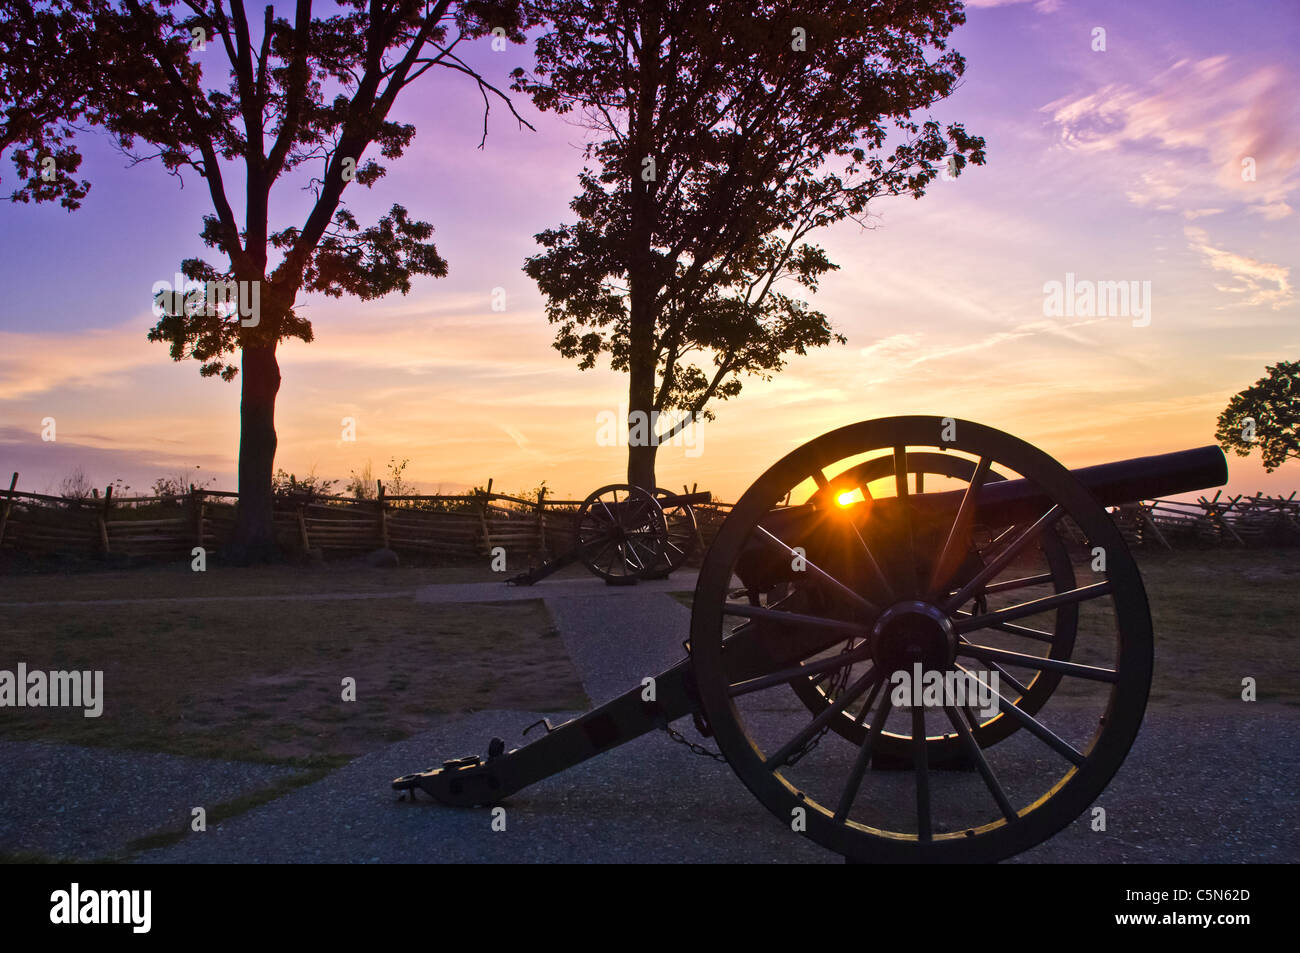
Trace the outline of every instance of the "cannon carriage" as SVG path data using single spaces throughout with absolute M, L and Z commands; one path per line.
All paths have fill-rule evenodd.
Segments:
M 748 789 L 790 829 L 856 862 L 984 862 L 1004 859 L 1046 840 L 1092 805 L 1119 768 L 1140 729 L 1154 661 L 1151 622 L 1140 573 L 1105 507 L 1220 485 L 1227 480 L 1224 454 L 1215 446 L 1070 471 L 1022 440 L 970 421 L 917 416 L 870 420 L 821 435 L 775 463 L 736 503 L 704 557 L 693 599 L 687 658 L 654 678 L 649 696 L 642 685 L 512 751 L 493 738 L 485 758 L 464 758 L 394 780 L 393 788 L 459 806 L 490 805 L 550 774 L 691 715 Z

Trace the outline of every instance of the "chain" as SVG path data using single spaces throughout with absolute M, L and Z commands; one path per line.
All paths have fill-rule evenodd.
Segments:
M 671 740 L 684 745 L 694 754 L 711 758 L 716 761 L 726 763 L 727 759 L 719 752 L 713 751 L 702 745 L 688 739 L 669 725 L 665 724 L 663 729 Z
M 727 762 L 726 756 L 690 740 L 666 723 L 662 728 L 670 739 L 685 746 L 694 754 L 712 759 L 723 763 Z M 830 730 L 829 722 L 799 749 L 791 754 L 784 763 L 788 766 L 792 766 L 815 749 Z M 848 677 L 851 667 L 847 666 L 838 672 L 826 693 L 828 700 L 832 701 L 847 685 Z M 855 644 L 850 640 L 842 650 L 841 654 L 851 651 Z
M 831 724 L 829 720 L 821 729 L 800 748 L 787 757 L 785 764 L 791 767 L 806 756 L 817 747 L 830 730 Z M 847 687 L 848 677 L 852 666 L 844 666 L 837 673 L 825 693 L 829 703 L 833 702 L 836 696 Z M 840 653 L 844 654 L 852 650 L 854 646 L 853 640 L 849 640 Z

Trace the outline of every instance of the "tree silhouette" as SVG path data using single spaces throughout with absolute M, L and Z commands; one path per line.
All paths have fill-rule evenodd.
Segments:
M 1259 449 L 1266 472 L 1271 472 L 1289 458 L 1300 458 L 1300 360 L 1267 366 L 1267 375 L 1233 397 L 1218 418 L 1216 437 L 1225 449 L 1232 449 L 1240 456 L 1248 456 L 1252 450 Z
M 204 286 L 196 296 L 178 289 L 159 299 L 163 312 L 148 338 L 169 344 L 172 359 L 198 359 L 202 375 L 242 381 L 236 553 L 247 559 L 268 557 L 273 550 L 272 489 L 276 443 L 274 408 L 280 384 L 277 344 L 290 338 L 312 341 L 312 324 L 293 310 L 300 293 L 348 294 L 367 300 L 410 288 L 412 276 L 445 276 L 448 266 L 429 239 L 434 229 L 395 204 L 376 224 L 363 228 L 341 200 L 349 183 L 370 188 L 387 170 L 367 153 L 398 159 L 414 138 L 415 127 L 387 119 L 399 94 L 434 66 L 464 74 L 477 84 L 485 103 L 484 136 L 492 97 L 512 108 L 508 97 L 462 60 L 456 47 L 487 35 L 522 44 L 529 15 L 518 0 L 339 0 L 335 15 L 314 16 L 312 0 L 296 0 L 292 23 L 266 5 L 260 24 L 250 20 L 243 0 L 163 0 L 153 4 L 135 0 L 57 0 L 42 6 L 58 18 L 60 44 L 33 47 L 32 61 L 47 85 L 16 104 L 9 93 L 1 102 L 24 116 L 13 128 L 28 137 L 43 125 L 33 106 L 65 96 L 55 79 L 68 50 L 94 57 L 91 89 L 77 101 L 86 121 L 107 129 L 122 150 L 137 160 L 158 158 L 172 175 L 192 170 L 205 182 L 212 205 L 199 233 L 204 243 L 225 257 L 220 264 L 189 258 L 180 265 L 185 278 Z M 315 201 L 302 223 L 271 225 L 272 195 L 303 184 L 289 174 L 308 170 Z M 255 305 L 255 314 L 224 307 L 236 287 Z M 243 192 L 243 216 L 236 214 L 227 177 Z M 215 61 L 223 66 L 205 83 L 204 66 Z M 151 151 L 135 152 L 137 140 Z
M 544 249 L 524 266 L 545 296 L 548 319 L 558 326 L 554 347 L 587 370 L 604 354 L 629 377 L 629 482 L 652 489 L 657 444 L 680 429 L 684 412 L 711 419 L 707 404 L 739 394 L 742 374 L 769 378 L 793 355 L 838 340 L 825 315 L 780 289 L 787 278 L 810 294 L 834 264 L 806 236 L 848 216 L 862 221 L 869 201 L 882 195 L 922 195 L 944 161 L 955 174 L 969 161 L 983 163 L 983 141 L 960 126 L 916 121 L 912 114 L 949 94 L 965 67 L 961 55 L 945 49 L 945 37 L 965 19 L 957 0 L 870 4 L 854 0 L 644 0 L 546 0 L 539 5 L 549 31 L 539 39 L 534 73 L 517 70 L 513 89 L 528 93 L 540 108 L 566 114 L 577 109 L 594 135 L 572 207 L 579 220 L 536 235 Z M 676 412 L 675 428 L 639 442 L 636 436 L 655 412 Z
M 6 196 L 13 202 L 47 202 L 57 200 L 70 211 L 79 207 L 91 184 L 73 178 L 83 160 L 72 139 L 86 108 L 97 52 L 97 35 L 77 28 L 89 9 L 89 2 L 66 2 L 36 7 L 27 0 L 10 0 L 0 12 L 0 159 L 8 154 L 22 184 Z

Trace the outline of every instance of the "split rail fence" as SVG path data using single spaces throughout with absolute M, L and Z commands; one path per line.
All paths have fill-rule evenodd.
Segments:
M 539 560 L 572 547 L 580 501 L 541 498 L 531 501 L 493 492 L 491 479 L 486 490 L 467 495 L 388 495 L 381 480 L 374 499 L 308 494 L 276 495 L 274 507 L 274 529 L 277 546 L 304 555 L 318 550 L 325 557 L 364 553 L 385 547 L 401 554 L 426 554 L 451 560 L 489 557 L 495 547 L 504 547 L 512 569 L 523 560 Z M 232 538 L 238 493 L 193 488 L 186 494 L 157 497 L 114 497 L 111 487 L 80 500 L 16 491 L 16 472 L 7 491 L 0 489 L 0 551 L 31 556 L 105 556 L 189 558 L 195 546 L 213 554 Z M 718 503 L 695 507 L 702 543 L 709 544 L 731 504 Z
M 468 495 L 387 495 L 381 480 L 374 499 L 302 494 L 276 496 L 274 522 L 276 542 L 284 551 L 335 557 L 387 548 L 401 554 L 423 554 L 452 560 L 489 557 L 495 547 L 504 547 L 512 568 L 522 560 L 537 561 L 572 547 L 579 500 L 521 499 L 493 492 L 489 479 L 487 490 Z M 196 546 L 212 554 L 232 537 L 238 494 L 193 488 L 180 496 L 115 498 L 111 487 L 79 500 L 16 491 L 17 473 L 0 499 L 0 553 L 91 557 L 112 554 L 134 557 L 189 557 Z M 1154 500 L 1114 508 L 1112 514 L 1129 544 L 1170 549 L 1191 545 L 1300 545 L 1300 501 L 1294 491 L 1289 497 L 1243 496 L 1200 498 L 1195 502 Z M 702 553 L 720 527 L 731 504 L 717 503 L 696 507 Z

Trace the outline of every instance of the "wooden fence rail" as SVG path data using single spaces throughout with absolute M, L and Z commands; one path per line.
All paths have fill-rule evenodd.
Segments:
M 512 567 L 562 552 L 572 546 L 580 500 L 522 499 L 491 491 L 490 479 L 486 490 L 467 495 L 389 495 L 380 481 L 374 499 L 302 494 L 276 496 L 273 535 L 285 551 L 327 555 L 358 554 L 381 548 L 458 559 L 491 557 L 494 547 L 504 547 Z M 81 556 L 116 554 L 135 557 L 189 558 L 195 546 L 212 553 L 233 537 L 237 493 L 194 488 L 179 497 L 115 497 L 111 487 L 89 499 L 70 499 L 17 491 L 17 472 L 0 499 L 0 552 Z M 1155 500 L 1117 507 L 1111 513 L 1129 544 L 1170 549 L 1187 544 L 1250 545 L 1300 545 L 1300 498 L 1237 495 L 1223 500 L 1219 494 L 1195 502 Z M 709 545 L 731 505 L 714 503 L 695 507 L 702 544 Z

